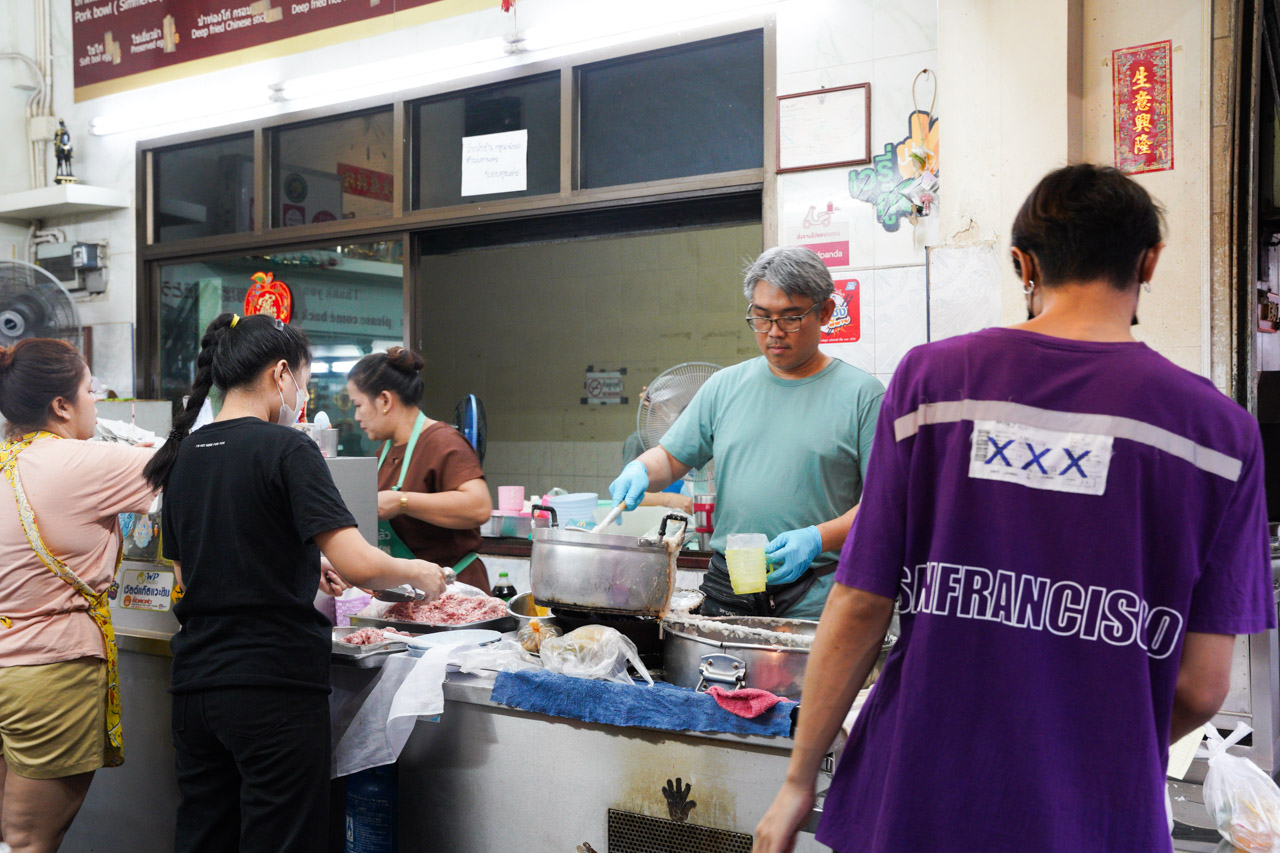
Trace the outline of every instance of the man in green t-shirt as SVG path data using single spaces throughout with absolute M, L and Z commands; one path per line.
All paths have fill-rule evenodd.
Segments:
M 780 615 L 816 619 L 821 614 L 838 556 L 857 509 L 884 388 L 870 375 L 819 351 L 820 327 L 829 321 L 835 308 L 833 278 L 817 254 L 805 248 L 781 247 L 765 251 L 745 272 L 744 292 L 749 302 L 746 321 L 763 356 L 722 370 L 709 378 L 657 446 L 627 465 L 610 487 L 612 500 L 634 510 L 646 491 L 659 490 L 715 457 L 716 506 L 711 547 L 715 553 L 701 588 L 708 595 L 702 611 L 709 615 Z M 723 555 L 728 534 L 761 532 L 772 538 L 766 550 L 772 569 L 765 594 L 733 595 Z

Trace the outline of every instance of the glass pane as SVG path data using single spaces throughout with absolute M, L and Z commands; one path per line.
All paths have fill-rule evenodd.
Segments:
M 560 177 L 560 87 L 558 74 L 551 74 L 502 85 L 479 88 L 422 102 L 414 107 L 415 142 L 413 170 L 416 176 L 413 207 L 419 209 L 559 192 Z M 462 196 L 463 139 L 526 129 L 528 133 L 526 190 Z
M 253 138 L 251 133 L 212 141 L 157 150 L 154 155 L 154 205 L 152 214 L 156 241 L 161 242 L 250 231 L 255 228 L 252 220 L 253 154 Z
M 287 227 L 345 219 L 392 215 L 394 183 L 392 159 L 393 114 L 390 108 L 289 128 L 275 133 L 272 203 L 272 227 Z
M 345 392 L 346 374 L 362 355 L 404 342 L 403 308 L 402 241 L 396 240 L 313 249 L 235 256 L 165 265 L 161 269 L 161 394 L 166 399 L 179 400 L 189 392 L 202 333 L 209 322 L 222 312 L 245 313 L 245 297 L 256 273 L 270 273 L 274 282 L 284 282 L 292 299 L 290 324 L 302 329 L 310 338 L 314 359 L 306 419 L 313 420 L 316 410 L 324 410 L 339 433 L 339 455 L 370 455 L 376 450 L 355 424 L 353 407 Z
M 581 178 L 583 187 L 610 186 L 761 167 L 763 162 L 763 44 L 761 31 L 582 67 L 579 75 L 581 120 Z

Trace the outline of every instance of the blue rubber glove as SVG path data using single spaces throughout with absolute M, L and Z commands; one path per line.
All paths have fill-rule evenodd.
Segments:
M 646 467 L 637 459 L 627 464 L 616 479 L 611 484 L 609 488 L 611 499 L 614 506 L 620 503 L 626 503 L 626 511 L 633 511 L 643 499 L 649 485 L 649 477 Z
M 775 567 L 767 576 L 767 585 L 774 586 L 792 582 L 800 577 L 822 550 L 821 534 L 815 525 L 806 528 L 787 531 L 774 538 L 765 548 L 767 562 Z

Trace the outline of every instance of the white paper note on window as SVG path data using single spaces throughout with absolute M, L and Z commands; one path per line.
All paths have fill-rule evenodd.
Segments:
M 463 138 L 462 161 L 461 195 L 466 197 L 490 194 L 525 191 L 527 187 L 527 162 L 528 130 L 521 130 Z

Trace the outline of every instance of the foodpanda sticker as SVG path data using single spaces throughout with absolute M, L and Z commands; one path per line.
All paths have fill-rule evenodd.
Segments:
M 828 324 L 821 327 L 821 343 L 827 344 L 856 342 L 860 340 L 860 304 L 859 300 L 860 284 L 857 279 L 836 280 L 833 295 L 836 307 Z
M 1113 446 L 1113 436 L 1051 431 L 1009 422 L 975 421 L 968 474 L 972 478 L 1002 481 L 1037 489 L 1091 495 L 1104 495 Z

